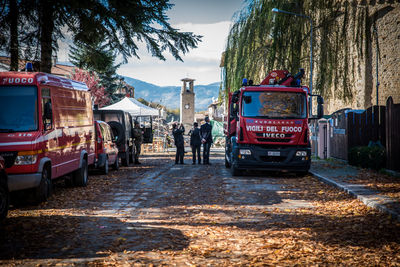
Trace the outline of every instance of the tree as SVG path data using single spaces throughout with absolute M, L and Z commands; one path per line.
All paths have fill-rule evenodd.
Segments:
M 90 91 L 95 104 L 96 104 L 100 107 L 104 106 L 110 102 L 110 99 L 105 91 L 105 88 L 99 83 L 99 79 L 95 73 L 92 73 L 78 68 L 74 68 L 74 71 L 70 78 L 74 80 L 86 83 Z
M 115 72 L 121 64 L 115 64 L 116 53 L 110 50 L 104 45 L 103 45 L 99 42 L 92 45 L 87 45 L 80 43 L 75 44 L 75 46 L 71 47 L 70 53 L 69 55 L 71 63 L 80 68 L 87 70 L 91 72 L 95 72 L 98 76 L 100 85 L 104 87 L 107 93 L 110 97 L 112 103 L 120 98 L 116 98 L 114 94 L 116 90 L 120 85 L 120 76 Z
M 105 47 L 111 51 L 122 55 L 125 63 L 130 56 L 137 56 L 138 42 L 146 43 L 148 51 L 154 56 L 165 61 L 163 53 L 167 51 L 173 55 L 175 59 L 182 60 L 181 55 L 187 53 L 191 48 L 195 48 L 202 37 L 189 32 L 180 32 L 170 26 L 165 11 L 173 6 L 166 0 L 128 0 L 124 1 L 112 0 L 87 0 L 83 1 L 73 0 L 18 0 L 21 6 L 31 5 L 31 9 L 25 9 L 27 19 L 24 23 L 33 23 L 27 28 L 36 29 L 36 35 L 29 35 L 35 37 L 40 45 L 40 71 L 51 72 L 52 53 L 58 49 L 56 40 L 64 37 L 62 31 L 66 29 L 71 32 L 75 43 L 81 43 L 87 45 L 98 44 L 100 39 Z M 0 24 L 3 30 L 10 31 L 4 25 Z
M 3 34 L 0 38 L 0 46 L 5 47 L 8 51 L 10 55 L 10 70 L 14 71 L 18 70 L 19 49 L 19 35 L 18 28 L 19 8 L 17 0 L 10 0 L 6 1 L 3 1 L 3 4 L 0 9 L 0 27 L 8 29 L 9 33 L 9 40 Z

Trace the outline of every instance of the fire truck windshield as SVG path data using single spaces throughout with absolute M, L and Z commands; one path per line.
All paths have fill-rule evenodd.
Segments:
M 259 117 L 275 119 L 291 119 L 306 118 L 307 114 L 306 109 L 306 97 L 304 93 L 288 92 L 280 92 L 272 91 L 268 92 L 254 91 L 249 91 L 243 93 L 242 100 L 242 115 L 245 117 Z
M 38 129 L 37 100 L 37 86 L 0 86 L 0 132 L 11 132 L 32 131 Z

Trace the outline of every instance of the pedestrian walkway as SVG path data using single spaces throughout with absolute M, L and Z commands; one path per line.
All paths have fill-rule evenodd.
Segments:
M 359 168 L 349 165 L 343 161 L 331 159 L 327 160 L 313 160 L 310 172 L 319 179 L 326 183 L 330 184 L 343 190 L 354 196 L 368 206 L 389 214 L 394 218 L 400 221 L 400 177 L 381 173 L 373 170 Z

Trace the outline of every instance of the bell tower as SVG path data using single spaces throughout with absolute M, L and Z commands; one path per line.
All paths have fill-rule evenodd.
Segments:
M 183 82 L 183 83 L 180 96 L 180 122 L 184 124 L 185 128 L 185 133 L 187 133 L 193 125 L 195 112 L 195 102 L 194 83 L 195 79 L 185 78 L 180 80 Z

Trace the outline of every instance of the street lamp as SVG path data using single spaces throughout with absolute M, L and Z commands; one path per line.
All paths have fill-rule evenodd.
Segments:
M 272 12 L 277 13 L 282 13 L 296 16 L 306 18 L 310 21 L 311 28 L 310 31 L 310 80 L 309 84 L 310 94 L 312 94 L 312 88 L 313 70 L 313 47 L 312 43 L 313 37 L 313 23 L 311 17 L 307 16 L 303 14 L 299 14 L 287 11 L 281 10 L 273 7 Z M 311 105 L 311 100 L 310 102 L 310 107 Z

